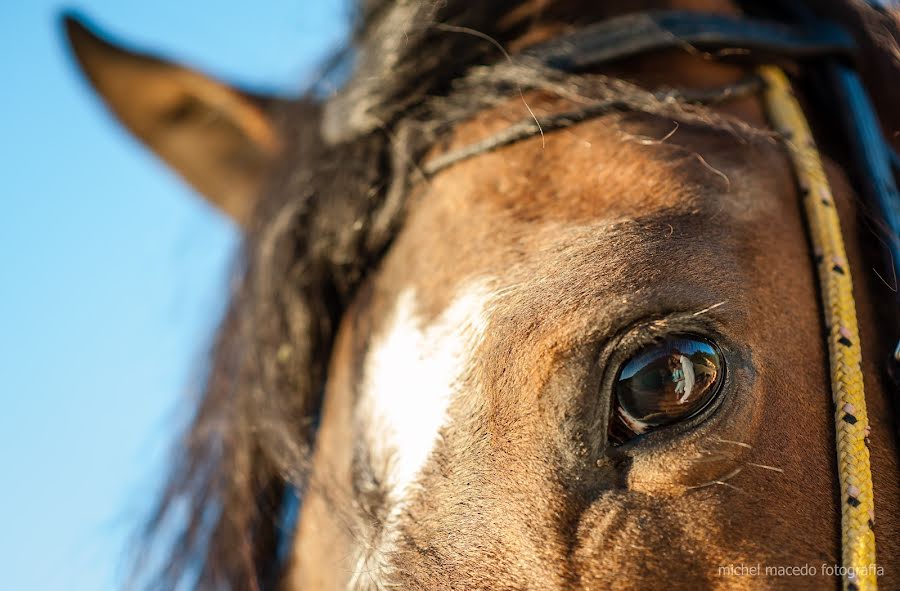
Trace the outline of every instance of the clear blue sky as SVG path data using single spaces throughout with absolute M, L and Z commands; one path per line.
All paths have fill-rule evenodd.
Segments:
M 87 0 L 70 4 L 46 0 L 3 0 L 0 4 L 0 358 L 0 560 L 4 590 L 112 590 L 120 580 L 124 543 L 149 506 L 160 481 L 165 454 L 198 386 L 199 369 L 221 310 L 230 259 L 238 241 L 234 228 L 206 206 L 113 122 L 77 74 L 65 50 L 56 17 L 63 7 L 75 7 L 116 36 L 248 86 L 286 92 L 298 89 L 324 54 L 344 37 L 346 2 L 318 0 L 276 0 L 265 2 L 159 0 L 139 3 L 116 0 Z

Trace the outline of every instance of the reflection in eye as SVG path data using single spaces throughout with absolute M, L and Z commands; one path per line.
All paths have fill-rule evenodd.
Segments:
M 609 432 L 609 440 L 617 444 L 623 443 L 639 434 L 692 417 L 704 409 L 718 395 L 724 376 L 724 360 L 715 345 L 703 338 L 691 335 L 672 335 L 639 351 L 622 365 L 616 381 Z

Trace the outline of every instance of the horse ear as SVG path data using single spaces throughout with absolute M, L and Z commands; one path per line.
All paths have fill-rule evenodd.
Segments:
M 210 201 L 242 226 L 246 226 L 266 178 L 280 152 L 281 141 L 273 123 L 264 110 L 263 101 L 190 69 L 114 45 L 93 32 L 83 21 L 71 15 L 64 15 L 63 22 L 69 43 L 83 72 L 110 109 L 127 128 Z

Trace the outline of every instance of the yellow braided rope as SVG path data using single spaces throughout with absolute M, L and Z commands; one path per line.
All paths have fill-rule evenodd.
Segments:
M 843 578 L 843 588 L 847 591 L 868 591 L 877 589 L 875 570 L 874 499 L 867 436 L 869 431 L 861 367 L 861 353 L 851 275 L 844 247 L 839 220 L 825 173 L 805 117 L 791 90 L 787 77 L 779 68 L 767 66 L 759 70 L 767 83 L 766 102 L 770 118 L 775 128 L 783 134 L 797 175 L 817 266 L 823 308 L 828 335 L 838 468 L 841 494 L 842 561 L 846 571 Z

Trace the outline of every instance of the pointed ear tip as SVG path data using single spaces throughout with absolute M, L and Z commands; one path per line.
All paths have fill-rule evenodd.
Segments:
M 58 18 L 66 40 L 79 61 L 83 61 L 84 52 L 90 48 L 98 48 L 107 44 L 99 33 L 96 27 L 92 25 L 89 19 L 79 12 L 71 9 L 64 9 L 59 14 Z
M 58 16 L 58 20 L 66 37 L 73 46 L 79 38 L 86 36 L 90 36 L 90 30 L 83 15 L 76 11 L 71 9 L 63 9 Z

